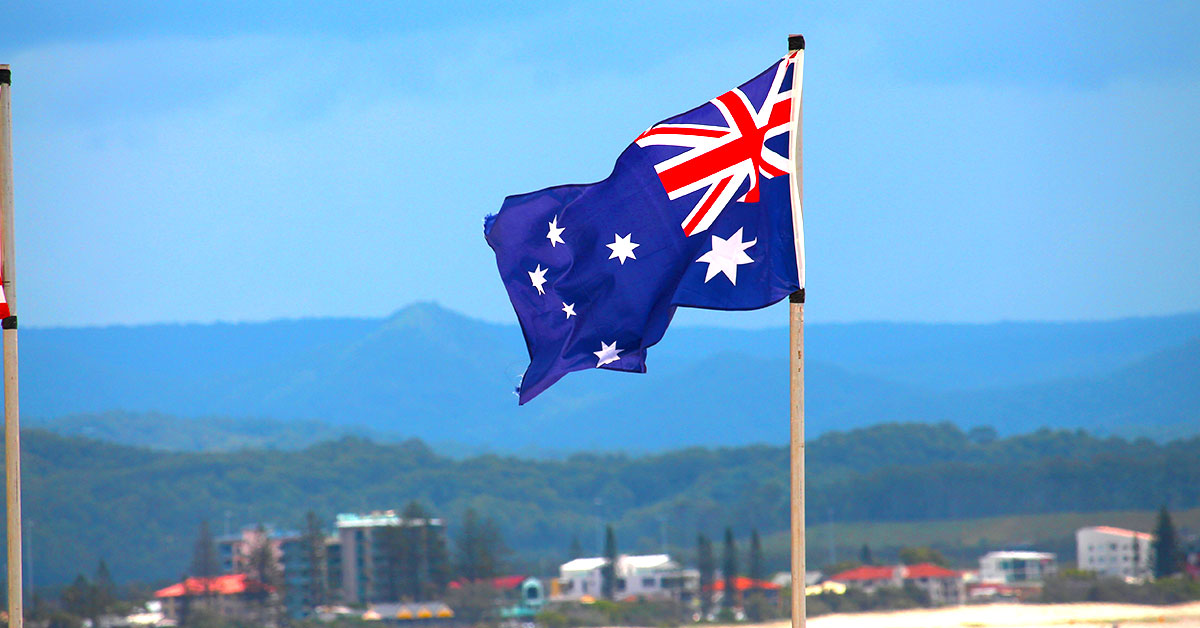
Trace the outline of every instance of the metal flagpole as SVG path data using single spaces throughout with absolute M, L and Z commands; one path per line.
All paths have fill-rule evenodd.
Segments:
M 806 602 L 805 589 L 806 581 L 804 480 L 805 476 L 804 397 L 803 324 L 805 291 L 802 287 L 789 298 L 790 322 L 790 438 L 791 518 L 792 628 L 804 628 L 806 621 Z M 793 144 L 794 175 L 793 180 L 793 202 L 798 204 L 793 209 L 794 216 L 801 212 L 802 188 L 802 69 L 804 38 L 800 35 L 792 35 L 788 37 L 789 52 L 800 52 L 793 78 L 793 97 L 795 118 Z M 797 255 L 800 286 L 804 285 L 803 253 Z M 802 234 L 798 229 L 795 235 L 798 248 L 802 245 Z M 800 222 L 797 217 L 793 223 L 799 227 Z
M 11 72 L 8 64 L 0 65 L 0 226 L 2 237 L 0 276 L 3 280 L 3 289 L 10 315 L 1 321 L 3 345 L 7 543 L 8 612 L 10 628 L 23 628 L 23 608 L 20 452 L 18 389 L 17 330 L 13 226 L 14 187 L 13 183 L 11 121 Z

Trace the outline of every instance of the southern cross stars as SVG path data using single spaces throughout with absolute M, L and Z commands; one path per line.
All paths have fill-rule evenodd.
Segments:
M 550 241 L 552 248 L 558 243 L 565 243 L 561 236 L 565 229 L 557 226 L 557 216 L 555 216 L 549 224 L 549 231 L 546 237 Z
M 602 346 L 600 351 L 592 352 L 597 356 L 598 360 L 597 368 L 604 365 L 620 360 L 619 355 L 623 350 L 617 349 L 615 342 L 609 344 L 602 341 L 601 344 Z
M 640 244 L 631 242 L 631 233 L 621 238 L 618 234 L 614 234 L 615 239 L 613 243 L 605 245 L 613 251 L 608 259 L 618 258 L 622 266 L 626 259 L 637 259 L 633 252 L 634 249 L 640 246 Z
M 561 310 L 566 313 L 566 318 L 568 319 L 572 317 L 577 315 L 574 309 L 574 303 L 570 304 L 563 302 L 563 306 Z
M 542 269 L 539 263 L 534 271 L 528 271 L 532 285 L 535 287 L 540 295 L 544 295 L 545 292 L 543 287 L 547 280 L 546 280 L 545 275 L 548 269 Z
M 754 262 L 744 251 L 755 244 L 757 239 L 743 243 L 743 231 L 740 227 L 729 239 L 723 239 L 715 235 L 712 236 L 712 250 L 701 256 L 696 262 L 705 262 L 709 264 L 704 281 L 706 283 L 719 273 L 723 273 L 730 280 L 732 284 L 736 285 L 736 275 L 738 265 Z

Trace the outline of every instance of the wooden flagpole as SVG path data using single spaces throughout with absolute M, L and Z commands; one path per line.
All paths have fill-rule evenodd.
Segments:
M 805 491 L 804 378 L 803 327 L 805 291 L 802 287 L 789 298 L 790 324 L 790 439 L 791 513 L 791 541 L 792 605 L 791 622 L 792 628 L 804 628 L 806 621 Z M 793 98 L 796 102 L 793 144 L 794 173 L 793 202 L 800 205 L 802 198 L 802 89 L 800 69 L 798 66 L 793 76 Z M 789 53 L 799 51 L 803 56 L 804 38 L 798 34 L 788 37 Z M 803 286 L 802 252 L 798 257 L 798 278 Z M 797 246 L 801 246 L 802 234 L 796 233 Z M 793 207 L 793 212 L 802 211 L 801 206 Z
M 20 437 L 19 427 L 16 295 L 14 262 L 13 215 L 14 197 L 11 122 L 11 73 L 9 65 L 0 65 L 0 227 L 3 231 L 0 253 L 3 288 L 10 315 L 1 321 L 3 345 L 6 497 L 7 531 L 7 577 L 9 628 L 23 628 L 22 540 L 21 519 Z

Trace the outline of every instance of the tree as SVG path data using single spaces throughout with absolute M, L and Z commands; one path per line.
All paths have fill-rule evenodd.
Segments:
M 117 602 L 117 596 L 116 587 L 105 561 L 101 559 L 98 564 L 95 577 L 94 590 L 95 605 L 98 609 L 100 613 L 105 613 Z
M 429 554 L 428 550 L 429 522 L 430 516 L 420 503 L 414 500 L 409 502 L 401 513 L 402 525 L 399 529 L 399 537 L 400 551 L 398 557 L 401 579 L 401 593 L 404 598 L 414 601 L 423 600 L 429 586 Z
M 399 526 L 384 526 L 376 529 L 374 533 L 383 558 L 383 573 L 378 576 L 378 585 L 383 599 L 390 601 L 400 601 L 403 596 L 404 582 L 403 584 L 402 566 L 406 559 L 404 555 L 404 543 L 402 531 Z
M 583 553 L 579 539 L 577 535 L 572 535 L 571 543 L 568 552 L 568 558 L 572 560 L 578 558 L 582 557 Z
M 311 610 L 328 603 L 328 580 L 326 570 L 326 538 L 324 530 L 318 517 L 314 511 L 310 510 L 306 513 L 302 543 L 305 561 L 305 577 L 307 581 L 306 593 L 306 610 Z
M 700 585 L 700 595 L 701 613 L 704 618 L 708 617 L 712 608 L 713 585 L 715 580 L 715 563 L 711 541 L 703 534 L 699 534 L 697 540 L 697 556 Z
M 61 600 L 64 610 L 77 617 L 83 618 L 91 621 L 93 626 L 96 626 L 101 610 L 98 606 L 97 601 L 96 588 L 83 574 L 79 574 L 73 582 L 61 592 Z
M 461 577 L 471 581 L 494 578 L 500 571 L 504 557 L 508 552 L 500 534 L 498 526 L 492 518 L 482 519 L 474 508 L 468 508 L 464 514 L 462 530 L 457 541 L 459 573 Z
M 618 557 L 615 536 L 613 529 L 611 525 L 607 525 L 605 534 L 604 555 L 605 561 L 601 571 L 602 580 L 601 585 L 602 598 L 611 601 L 615 599 L 616 588 L 616 569 Z
M 724 593 L 722 600 L 722 606 L 726 609 L 732 609 L 737 603 L 736 597 L 737 593 L 736 581 L 737 577 L 737 564 L 736 547 L 731 527 L 727 527 L 725 531 L 723 559 Z
M 764 579 L 762 550 L 760 536 L 756 528 L 752 530 L 750 552 L 748 570 L 748 576 L 755 581 L 760 581 Z
M 1159 578 L 1168 577 L 1180 571 L 1182 559 L 1179 549 L 1178 539 L 1168 511 L 1164 504 L 1160 510 L 1155 531 L 1155 539 L 1153 543 L 1154 561 L 1154 577 Z
M 207 520 L 201 520 L 194 547 L 191 571 L 192 576 L 202 579 L 203 595 L 205 599 L 210 598 L 210 580 L 218 574 L 219 570 L 214 539 Z
M 756 528 L 752 529 L 751 542 L 748 570 L 748 574 L 752 581 L 751 586 L 748 590 L 749 598 L 745 603 L 747 617 L 752 621 L 762 621 L 766 616 L 768 608 L 764 595 L 758 588 L 757 583 L 763 579 L 762 552 L 760 536 Z
M 269 590 L 263 591 L 259 598 L 262 622 L 271 626 L 277 622 L 281 609 L 281 598 L 284 581 L 277 548 L 273 544 L 268 530 L 260 523 L 256 528 L 252 543 L 249 548 L 248 565 L 248 576 L 273 589 L 274 593 Z
M 860 562 L 864 565 L 873 565 L 874 563 L 871 551 L 868 544 L 864 543 L 860 551 Z
M 426 528 L 425 541 L 425 550 L 428 578 L 424 599 L 436 599 L 443 596 L 451 580 L 451 567 L 444 526 L 433 526 L 431 522 Z
M 1138 533 L 1134 532 L 1131 545 L 1132 555 L 1131 559 L 1132 567 L 1132 573 L 1133 577 L 1138 578 L 1142 576 L 1141 564 L 1141 554 L 1140 539 Z
M 905 547 L 900 550 L 899 555 L 901 563 L 908 565 L 912 565 L 924 563 L 930 563 L 945 567 L 949 567 L 949 562 L 938 550 L 927 547 Z

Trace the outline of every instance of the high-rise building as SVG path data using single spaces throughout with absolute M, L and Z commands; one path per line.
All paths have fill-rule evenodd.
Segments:
M 336 515 L 337 534 L 340 544 L 340 565 L 341 600 L 347 604 L 369 604 L 400 601 L 403 596 L 398 592 L 394 583 L 389 581 L 389 575 L 395 571 L 394 557 L 389 556 L 386 540 L 388 528 L 426 528 L 426 532 L 438 535 L 444 534 L 444 522 L 437 518 L 405 519 L 392 509 L 364 514 L 345 513 Z
M 243 574 L 253 571 L 252 557 L 255 550 L 265 543 L 269 546 L 275 566 L 278 570 L 278 589 L 282 591 L 282 602 L 287 613 L 293 617 L 301 617 L 316 604 L 310 599 L 313 588 L 311 584 L 313 576 L 326 580 L 326 589 L 336 597 L 338 591 L 330 580 L 330 564 L 340 558 L 336 538 L 326 538 L 325 563 L 314 571 L 310 565 L 311 554 L 301 533 L 290 530 L 280 530 L 264 524 L 244 528 L 240 533 L 222 536 L 216 539 L 218 561 L 223 574 Z M 262 579 L 263 574 L 253 574 Z M 339 570 L 341 563 L 334 563 Z

